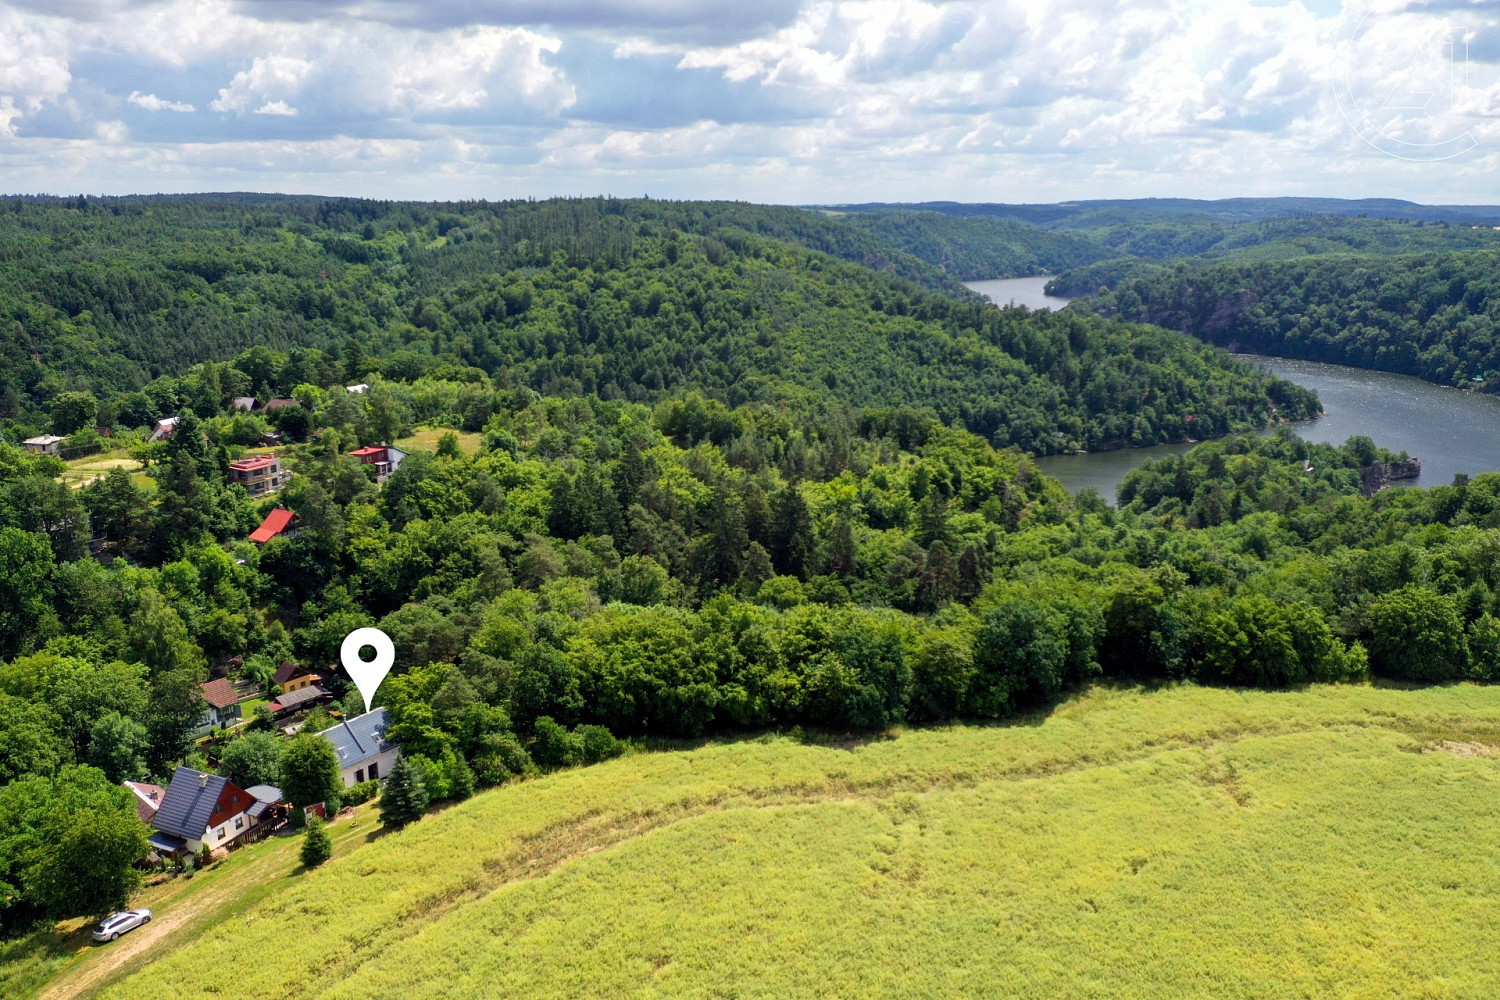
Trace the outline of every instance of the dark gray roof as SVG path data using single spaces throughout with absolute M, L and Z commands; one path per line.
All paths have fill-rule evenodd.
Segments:
M 202 773 L 185 766 L 177 768 L 152 821 L 152 825 L 155 829 L 194 840 L 202 839 L 227 780 L 222 776 Z
M 160 831 L 156 831 L 147 838 L 148 843 L 164 851 L 171 852 L 182 848 L 186 842 L 182 837 Z
M 384 737 L 390 721 L 387 709 L 379 708 L 351 719 L 320 734 L 332 743 L 338 755 L 340 768 L 348 767 L 384 752 L 397 745 Z
M 326 696 L 327 692 L 316 684 L 310 684 L 294 691 L 278 695 L 270 704 L 277 706 L 272 712 L 289 709 L 310 703 Z
M 280 788 L 272 785 L 254 785 L 244 790 L 260 802 L 272 804 L 279 802 L 283 796 Z
M 269 809 L 271 804 L 264 801 L 257 801 L 245 812 L 252 818 L 259 818 L 265 811 Z

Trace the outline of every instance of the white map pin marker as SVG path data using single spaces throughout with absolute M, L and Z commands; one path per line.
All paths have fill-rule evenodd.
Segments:
M 341 647 L 341 661 L 346 671 L 354 681 L 364 700 L 366 714 L 371 710 L 371 702 L 385 676 L 394 664 L 395 653 L 392 641 L 383 631 L 370 627 L 355 629 L 344 640 Z M 360 658 L 360 651 L 365 646 L 372 646 L 376 652 L 375 658 L 368 662 Z

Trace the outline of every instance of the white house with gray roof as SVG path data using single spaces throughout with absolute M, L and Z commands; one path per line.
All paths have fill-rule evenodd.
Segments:
M 369 780 L 383 779 L 389 775 L 391 767 L 399 754 L 399 745 L 385 738 L 390 722 L 389 712 L 383 707 L 347 720 L 319 734 L 333 745 L 338 756 L 341 777 L 345 787 Z

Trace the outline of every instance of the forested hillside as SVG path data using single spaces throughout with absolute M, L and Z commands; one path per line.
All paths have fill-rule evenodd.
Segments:
M 226 361 L 251 349 L 293 352 L 286 364 L 269 369 L 263 355 L 244 357 L 209 392 L 290 396 L 301 383 L 326 384 L 340 368 L 353 380 L 372 369 L 405 384 L 435 369 L 466 370 L 545 394 L 645 400 L 695 387 L 729 404 L 788 401 L 817 411 L 844 406 L 922 406 L 993 441 L 1038 452 L 1137 445 L 1236 431 L 1315 412 L 1306 393 L 1171 334 L 1088 319 L 1007 312 L 926 290 L 895 276 L 748 231 L 817 232 L 819 215 L 787 209 L 607 201 L 448 207 L 317 201 L 283 203 L 125 200 L 98 205 L 15 202 L 0 224 L 16 232 L 0 274 L 8 316 L 0 375 L 0 414 L 20 436 L 47 428 L 68 435 L 88 424 L 138 426 L 175 412 L 193 392 L 167 380 L 201 361 Z M 847 226 L 820 242 L 864 259 L 879 255 L 867 235 Z
M 1062 277 L 1057 284 L 1064 289 L 1095 285 L 1100 294 L 1076 303 L 1072 308 L 1180 329 L 1214 343 L 1262 353 L 1397 372 L 1447 384 L 1481 383 L 1488 389 L 1500 375 L 1500 252 L 1470 251 L 1378 258 L 1363 256 L 1311 257 L 1280 262 L 1144 268 L 1138 266 L 1108 270 L 1105 264 Z

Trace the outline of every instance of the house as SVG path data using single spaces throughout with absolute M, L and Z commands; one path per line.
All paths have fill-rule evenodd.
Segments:
M 279 398 L 281 399 L 272 399 L 267 402 L 264 407 L 264 411 L 269 412 L 290 407 L 297 407 L 301 405 L 299 401 L 294 399 Z
M 364 394 L 369 390 L 370 386 L 364 382 L 356 385 L 347 386 L 346 391 L 351 394 Z
M 235 411 L 252 412 L 256 407 L 259 401 L 254 397 L 234 397 L 230 403 L 230 408 Z
M 165 853 L 198 853 L 205 845 L 211 849 L 229 845 L 254 829 L 257 821 L 247 813 L 257 800 L 222 776 L 209 774 L 181 765 L 176 770 L 162 797 L 151 824 L 155 831 L 147 840 L 158 850 Z
M 280 695 L 265 704 L 274 715 L 279 715 L 309 707 L 331 696 L 329 692 L 314 683 Z
M 281 688 L 283 694 L 292 692 L 307 686 L 313 685 L 322 680 L 321 675 L 302 665 L 289 660 L 283 661 L 274 676 L 273 683 Z
M 296 514 L 288 509 L 278 506 L 267 515 L 260 527 L 250 534 L 249 539 L 259 545 L 265 543 L 278 536 L 290 538 L 297 534 Z
M 157 785 L 144 782 L 130 781 L 124 781 L 123 786 L 132 792 L 138 817 L 143 823 L 149 826 L 158 810 L 164 795 L 164 789 Z
M 59 445 L 66 439 L 57 435 L 46 434 L 27 439 L 22 442 L 27 451 L 33 454 L 41 454 L 50 455 L 55 457 L 59 455 Z
M 404 450 L 390 445 L 373 445 L 358 449 L 350 453 L 359 460 L 361 464 L 375 466 L 376 482 L 383 482 L 398 469 L 407 454 Z
M 279 431 L 266 431 L 262 436 L 262 442 L 265 447 L 276 447 L 281 445 L 283 440 Z
M 345 721 L 319 734 L 332 743 L 338 756 L 341 777 L 346 787 L 368 780 L 380 779 L 388 775 L 392 765 L 399 754 L 399 745 L 385 738 L 390 724 L 389 712 L 383 707 Z
M 281 459 L 274 455 L 248 457 L 231 462 L 229 466 L 229 481 L 245 488 L 253 499 L 279 491 L 290 480 L 290 472 L 285 470 Z
M 156 421 L 151 435 L 148 440 L 152 442 L 162 441 L 171 438 L 179 422 L 179 417 L 169 417 Z
M 199 685 L 208 708 L 200 720 L 197 732 L 201 734 L 236 724 L 241 720 L 241 711 L 238 694 L 235 690 L 232 682 L 225 678 L 221 678 Z

